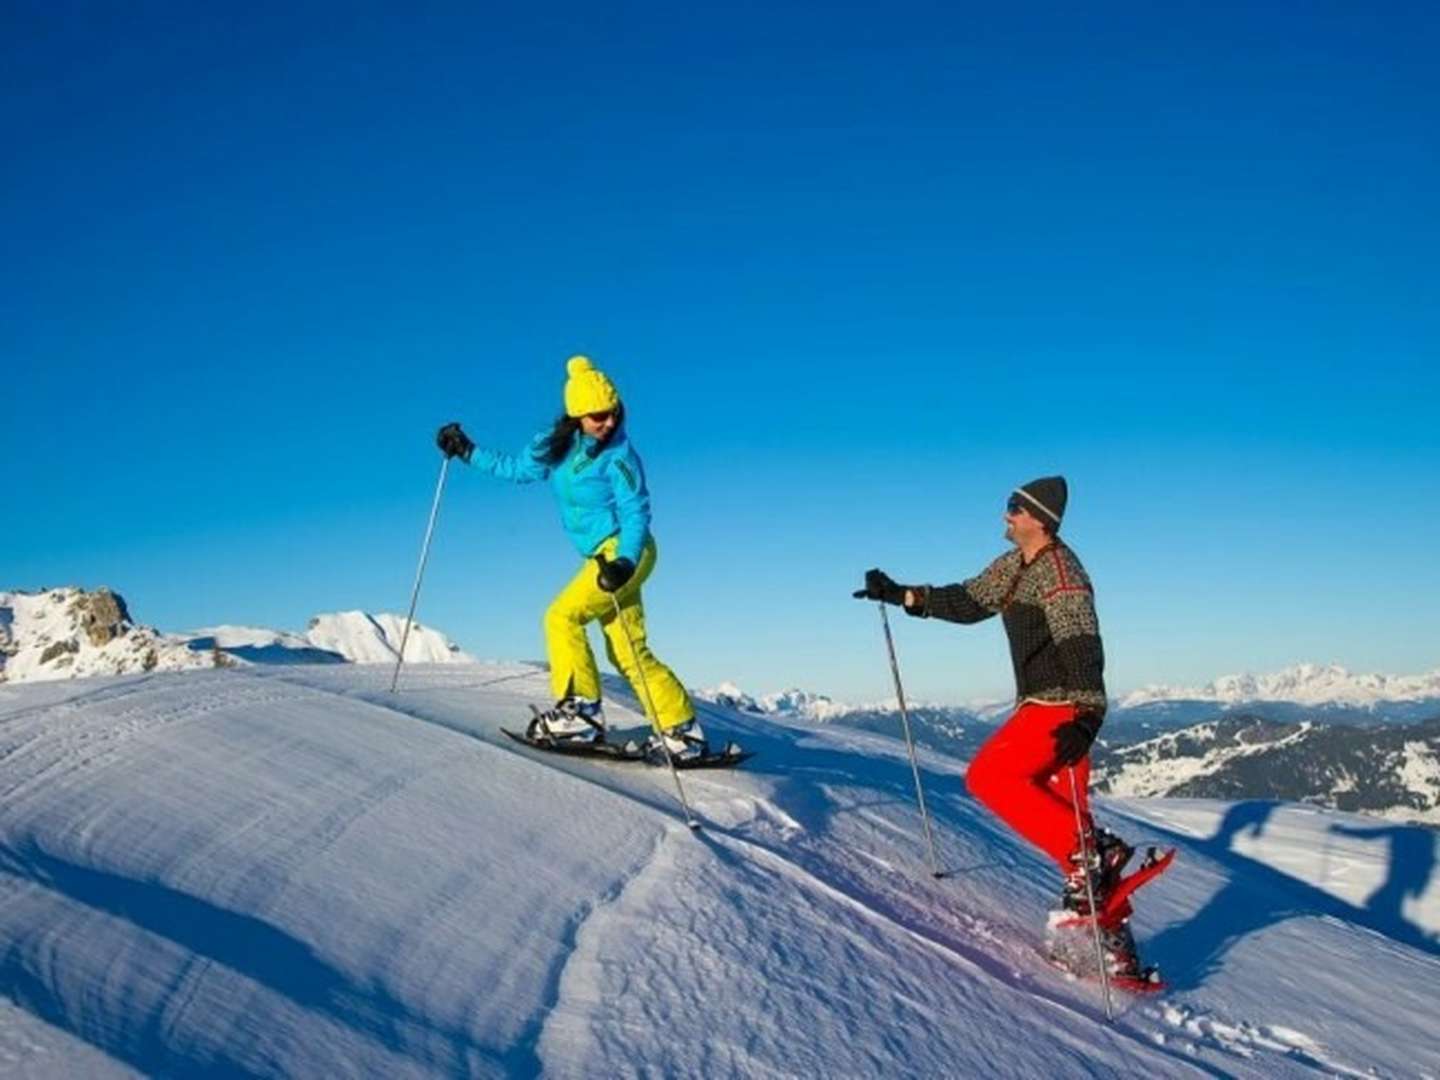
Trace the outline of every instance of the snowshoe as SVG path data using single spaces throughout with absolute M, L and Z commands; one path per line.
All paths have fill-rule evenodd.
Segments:
M 651 763 L 662 766 L 672 763 L 678 769 L 721 768 L 735 766 L 753 756 L 753 752 L 748 752 L 732 741 L 721 751 L 712 750 L 698 721 L 693 719 L 650 736 L 645 746 Z
M 1115 927 L 1127 920 L 1134 911 L 1129 900 L 1133 893 L 1169 868 L 1176 854 L 1176 849 L 1172 848 L 1162 854 L 1158 848 L 1150 847 L 1139 869 L 1127 875 L 1121 875 L 1097 896 L 1098 913 L 1095 919 L 1103 929 Z M 1067 880 L 1064 920 L 1055 925 L 1059 927 L 1085 925 L 1090 921 L 1088 904 L 1078 908 L 1072 905 L 1070 898 L 1071 889 Z
M 1062 892 L 1061 907 L 1082 916 L 1089 916 L 1092 893 L 1097 905 L 1103 908 L 1106 898 L 1122 879 L 1123 869 L 1133 855 L 1135 849 L 1116 834 L 1102 828 L 1095 830 L 1093 835 L 1086 840 L 1083 850 L 1089 853 L 1089 869 L 1080 866 L 1081 854 L 1077 852 L 1071 856 L 1073 868 L 1067 877 Z
M 624 761 L 646 761 L 648 756 L 644 745 L 632 739 L 620 744 L 602 740 L 560 739 L 556 740 L 545 737 L 533 738 L 526 734 L 501 727 L 502 732 L 513 740 L 539 750 L 570 756 L 595 758 Z
M 605 737 L 605 720 L 600 702 L 567 697 L 556 702 L 550 709 L 542 711 L 531 704 L 532 716 L 526 728 L 525 736 L 533 742 L 602 742 Z
M 1100 944 L 1110 986 L 1128 993 L 1153 993 L 1163 991 L 1166 987 L 1157 967 L 1142 965 L 1127 920 L 1100 931 Z M 1088 923 L 1078 925 L 1073 922 L 1057 921 L 1056 916 L 1066 917 L 1068 913 L 1056 912 L 1052 916 L 1047 944 L 1047 960 L 1058 969 L 1075 978 L 1099 983 L 1100 972 L 1096 962 L 1095 939 Z
M 709 746 L 698 719 L 692 719 L 650 736 L 647 746 L 653 755 L 663 758 L 667 755 L 678 764 L 685 761 L 706 757 L 709 753 Z

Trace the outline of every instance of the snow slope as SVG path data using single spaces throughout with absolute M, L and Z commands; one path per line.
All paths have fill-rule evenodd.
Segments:
M 1178 866 L 1140 896 L 1137 936 L 1175 984 L 1163 999 L 1122 999 L 1116 1024 L 1105 1024 L 1096 990 L 1051 971 L 1035 954 L 1056 874 L 967 798 L 960 764 L 939 754 L 920 757 L 946 878 L 928 876 L 903 743 L 861 731 L 790 724 L 705 706 L 706 730 L 759 751 L 741 771 L 686 774 L 685 785 L 706 828 L 693 835 L 678 818 L 668 771 L 546 756 L 507 741 L 495 729 L 548 695 L 546 673 L 530 665 L 408 667 L 401 694 L 387 694 L 388 669 L 362 666 L 264 667 L 0 687 L 0 977 L 12 1007 L 0 1008 L 0 1062 L 18 1075 L 519 1076 L 1440 1076 L 1433 996 L 1440 974 L 1435 925 L 1434 834 L 1420 830 L 1346 836 L 1340 828 L 1375 828 L 1329 813 L 1293 821 L 1273 805 L 1109 802 L 1104 818 L 1136 839 L 1180 845 Z M 1281 870 L 1267 864 L 1330 835 L 1371 878 L 1337 891 L 1306 882 L 1315 859 Z M 641 724 L 633 702 L 612 686 L 611 722 Z

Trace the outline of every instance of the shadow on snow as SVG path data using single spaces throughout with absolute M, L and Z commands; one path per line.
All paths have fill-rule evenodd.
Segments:
M 1404 899 L 1424 893 L 1436 868 L 1437 834 L 1416 826 L 1381 824 L 1371 827 L 1332 824 L 1329 829 L 1338 836 L 1384 838 L 1391 846 L 1386 881 L 1359 907 L 1234 850 L 1237 838 L 1246 833 L 1261 837 L 1271 814 L 1285 803 L 1253 799 L 1231 805 L 1214 837 L 1199 839 L 1148 822 L 1150 829 L 1176 837 L 1188 847 L 1214 859 L 1231 872 L 1223 885 L 1195 915 L 1170 925 L 1147 944 L 1146 952 L 1160 962 L 1175 990 L 1195 989 L 1220 966 L 1228 949 L 1245 936 L 1297 916 L 1328 916 L 1375 931 L 1400 943 L 1440 957 L 1440 939 L 1423 931 L 1403 916 Z
M 303 1007 L 372 1038 L 395 1053 L 449 1073 L 465 1075 L 481 1065 L 503 1072 L 504 1060 L 460 1030 L 442 1028 L 381 987 L 361 983 L 319 957 L 309 945 L 259 918 L 227 910 L 159 882 L 139 880 L 77 864 L 47 853 L 32 841 L 22 846 L 0 845 L 0 870 L 172 942 L 196 956 L 218 963 Z M 188 1056 L 178 1052 L 169 1004 L 191 968 L 184 964 L 143 1025 L 131 1026 L 110 1017 L 74 1013 L 74 1004 L 54 977 L 52 947 L 42 936 L 8 941 L 0 969 L 0 985 L 36 1015 L 142 1071 L 165 1074 L 254 1075 L 258 1064 L 280 1072 L 283 1063 L 267 1059 L 263 1050 L 239 1058 L 229 1047 L 193 1048 Z M 91 1004 L 97 999 L 87 990 L 78 998 Z

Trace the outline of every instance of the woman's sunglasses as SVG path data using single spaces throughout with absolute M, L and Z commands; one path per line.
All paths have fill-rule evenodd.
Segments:
M 595 412 L 585 414 L 590 421 L 597 424 L 603 424 L 615 416 L 614 410 L 609 410 L 605 411 Z

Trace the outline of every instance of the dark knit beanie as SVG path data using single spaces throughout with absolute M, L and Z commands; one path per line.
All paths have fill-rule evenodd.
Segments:
M 1036 518 L 1050 525 L 1054 528 L 1058 528 L 1065 512 L 1068 490 L 1065 479 L 1061 476 L 1038 478 L 1015 489 L 1014 494 L 1020 497 Z

